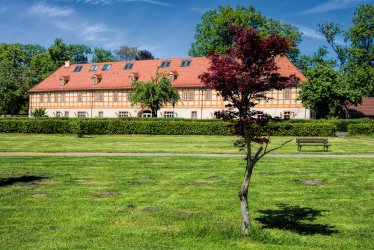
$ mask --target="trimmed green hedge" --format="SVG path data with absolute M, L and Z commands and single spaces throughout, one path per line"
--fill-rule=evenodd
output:
M 219 120 L 211 120 L 173 119 L 138 119 L 140 118 L 133 119 L 79 119 L 73 118 L 69 119 L 63 118 L 44 118 L 34 119 L 36 118 L 12 119 L 5 118 L 0 120 L 0 132 L 9 133 L 74 133 L 83 132 L 83 134 L 141 134 L 164 135 L 231 135 L 232 133 L 224 128 L 230 123 Z M 335 136 L 336 126 L 331 123 L 318 121 L 314 122 L 310 121 L 306 122 L 295 122 L 289 120 L 275 123 L 279 128 L 274 135 L 281 136 Z
M 275 125 L 279 125 L 279 128 L 275 133 L 274 135 L 279 136 L 335 136 L 336 132 L 336 125 L 326 122 L 319 122 L 295 123 L 287 121 L 285 122 L 280 122 Z
M 374 122 L 363 123 L 353 124 L 348 125 L 348 134 L 351 135 L 374 135 Z

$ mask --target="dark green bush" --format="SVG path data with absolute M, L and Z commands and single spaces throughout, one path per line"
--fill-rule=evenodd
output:
M 351 135 L 374 135 L 374 122 L 367 122 L 367 123 L 349 124 L 348 127 L 348 134 Z
M 295 122 L 283 121 L 285 122 L 279 122 L 274 124 L 280 127 L 279 128 L 275 133 L 274 135 L 279 136 L 335 136 L 336 131 L 336 127 L 334 124 L 327 122 L 319 122 L 321 121 L 313 122 Z
M 141 119 L 137 118 L 125 119 L 81 119 L 73 118 L 69 119 L 63 118 L 44 118 L 36 119 L 30 118 L 18 119 L 12 119 L 4 118 L 0 120 L 0 132 L 11 133 L 68 133 L 80 135 L 89 134 L 141 134 L 164 135 L 232 135 L 231 131 L 224 129 L 230 123 L 219 120 L 207 120 L 177 119 L 165 119 L 159 118 Z M 336 126 L 330 122 L 312 121 L 305 122 L 289 120 L 275 123 L 280 127 L 275 135 L 281 136 L 335 136 Z

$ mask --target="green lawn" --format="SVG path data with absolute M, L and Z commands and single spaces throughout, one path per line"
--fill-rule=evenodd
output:
M 373 160 L 353 158 L 347 159 L 263 159 L 256 168 L 250 189 L 250 206 L 252 210 L 253 226 L 250 239 L 243 239 L 240 235 L 240 215 L 237 194 L 243 174 L 243 161 L 239 159 L 170 157 L 13 157 L 0 157 L 0 249 L 239 249 L 371 249 L 374 243 Z M 120 149 L 119 141 L 129 138 L 125 137 L 98 137 L 80 140 L 89 144 L 91 140 L 109 141 L 116 138 L 116 148 Z M 63 149 L 76 149 L 66 143 L 74 137 L 61 136 Z M 31 145 L 31 136 L 26 138 L 22 149 L 26 149 L 26 141 Z M 42 138 L 57 138 L 52 136 L 35 136 L 40 143 Z M 221 145 L 230 138 L 222 138 Z M 106 148 L 99 144 L 96 149 Z M 59 149 L 57 142 L 53 148 Z M 14 138 L 22 135 L 9 135 Z
M 78 138 L 74 135 L 55 135 L 33 134 L 8 134 L 0 133 L 0 152 L 127 152 L 132 153 L 136 152 L 155 153 L 212 153 L 239 154 L 238 149 L 233 147 L 233 143 L 237 137 L 229 136 L 163 136 L 141 135 L 98 135 L 82 138 Z M 374 153 L 374 138 L 368 137 L 351 137 L 346 138 L 329 138 L 330 144 L 332 145 L 328 153 L 322 151 L 322 147 L 304 147 L 301 153 L 310 154 L 345 154 Z M 293 154 L 298 153 L 295 141 L 295 139 L 280 150 L 273 152 L 276 154 Z M 272 142 L 274 146 L 278 145 L 290 138 L 286 137 L 273 137 Z

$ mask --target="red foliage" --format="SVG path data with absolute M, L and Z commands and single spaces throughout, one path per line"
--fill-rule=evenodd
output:
M 235 25 L 230 28 L 230 32 L 234 39 L 234 46 L 229 50 L 229 54 L 225 55 L 212 54 L 210 57 L 211 65 L 208 71 L 199 76 L 202 82 L 207 86 L 220 92 L 225 101 L 229 101 L 238 111 L 238 117 L 244 119 L 249 118 L 253 115 L 250 111 L 250 108 L 255 106 L 259 100 L 270 98 L 264 95 L 264 92 L 276 89 L 282 89 L 288 87 L 297 83 L 299 79 L 294 75 L 287 77 L 281 76 L 277 71 L 278 68 L 275 61 L 276 56 L 284 56 L 286 52 L 293 44 L 287 39 L 274 35 L 266 38 L 262 37 L 256 29 L 246 29 Z

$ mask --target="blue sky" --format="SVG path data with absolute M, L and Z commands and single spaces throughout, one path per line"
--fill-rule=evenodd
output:
M 323 37 L 316 30 L 317 24 L 327 21 L 335 21 L 341 23 L 344 28 L 349 28 L 354 10 L 359 4 L 374 3 L 374 0 L 233 0 L 51 0 L 45 1 L 23 0 L 0 0 L 0 42 L 11 43 L 36 43 L 47 47 L 51 45 L 54 39 L 58 37 L 63 39 L 65 43 L 83 43 L 93 47 L 100 47 L 113 50 L 124 44 L 149 50 L 158 58 L 186 57 L 194 36 L 196 25 L 201 21 L 200 17 L 204 11 L 216 8 L 221 5 L 244 6 L 252 5 L 266 16 L 293 24 L 298 27 L 304 33 L 303 41 L 299 47 L 302 54 L 312 55 L 320 46 L 325 44 Z

